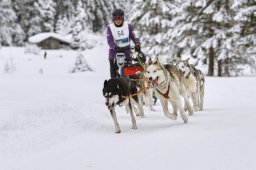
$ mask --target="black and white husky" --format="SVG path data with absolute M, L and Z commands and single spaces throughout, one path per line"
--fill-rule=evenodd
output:
M 138 101 L 137 96 L 130 97 L 130 95 L 138 93 L 137 92 L 137 88 L 130 83 L 128 79 L 124 78 L 117 78 L 113 79 L 105 80 L 103 90 L 103 95 L 106 99 L 105 103 L 109 110 L 115 125 L 116 133 L 120 133 L 121 131 L 120 127 L 118 123 L 115 108 L 117 105 L 126 107 L 126 111 L 130 113 L 132 124 L 132 129 L 137 129 L 137 127 L 135 117 L 133 112 L 137 113 L 141 116 L 143 117 L 144 115 L 143 111 L 138 103 Z
M 205 81 L 205 77 L 202 71 L 198 69 L 196 69 L 194 65 L 189 64 L 189 58 L 185 60 L 181 60 L 176 64 L 176 68 L 182 71 L 183 74 L 185 78 L 183 80 L 186 87 L 188 91 L 192 97 L 193 106 L 195 111 L 203 110 L 204 98 Z

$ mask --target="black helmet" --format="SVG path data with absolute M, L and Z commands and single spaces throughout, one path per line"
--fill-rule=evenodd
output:
M 118 16 L 124 18 L 124 11 L 121 9 L 115 9 L 112 14 L 113 20 L 115 16 L 116 18 Z

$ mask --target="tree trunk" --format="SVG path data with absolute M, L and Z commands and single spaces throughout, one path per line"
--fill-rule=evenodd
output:
M 225 8 L 228 12 L 230 8 L 229 7 L 229 1 L 231 0 L 225 0 L 224 8 Z
M 230 77 L 229 67 L 230 63 L 230 60 L 228 58 L 224 60 L 224 76 Z
M 214 76 L 214 48 L 212 47 L 209 48 L 208 61 L 209 61 L 208 66 L 208 76 Z
M 218 60 L 218 77 L 222 77 L 222 60 Z

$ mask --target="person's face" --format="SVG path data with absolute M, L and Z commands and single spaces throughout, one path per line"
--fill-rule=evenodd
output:
M 117 17 L 114 17 L 114 23 L 118 26 L 122 25 L 123 21 L 123 17 L 119 16 L 115 16 Z

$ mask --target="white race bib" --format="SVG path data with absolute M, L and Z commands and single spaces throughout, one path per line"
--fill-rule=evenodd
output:
M 112 33 L 114 40 L 118 47 L 124 47 L 129 45 L 130 44 L 129 35 L 129 30 L 128 23 L 126 22 L 124 22 L 122 26 L 123 27 L 116 27 L 113 22 L 110 26 L 110 29 Z

